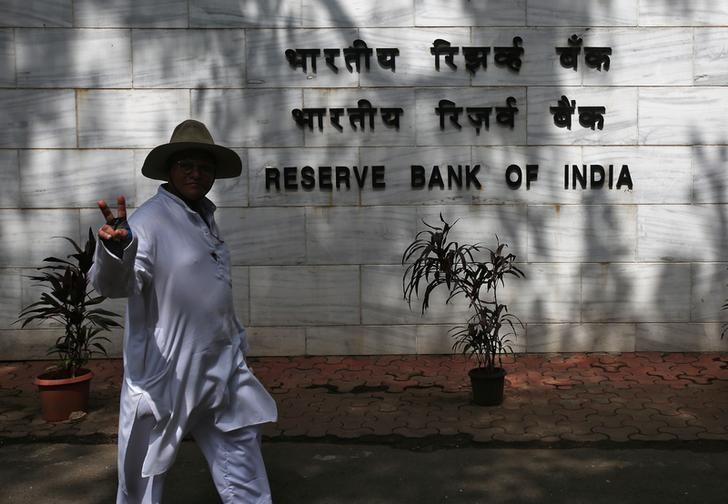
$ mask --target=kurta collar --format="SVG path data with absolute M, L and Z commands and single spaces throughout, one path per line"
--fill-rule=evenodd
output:
M 189 212 L 196 213 L 195 211 L 190 208 L 182 199 L 165 189 L 163 184 L 158 187 L 158 194 L 159 194 L 170 199 L 174 202 L 179 205 L 185 210 Z M 206 216 L 211 216 L 215 212 L 217 208 L 215 204 L 205 196 L 201 202 L 201 208 L 205 215 Z

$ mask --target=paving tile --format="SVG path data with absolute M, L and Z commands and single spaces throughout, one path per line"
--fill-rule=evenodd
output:
M 659 437 L 662 432 L 658 429 L 668 427 L 667 423 L 654 420 L 646 419 L 635 419 L 632 417 L 624 420 L 624 425 L 637 428 L 640 434 L 647 436 L 654 436 Z
M 685 426 L 673 427 L 661 427 L 657 430 L 661 433 L 674 434 L 679 440 L 683 441 L 687 441 L 700 439 L 699 434 L 707 435 L 706 430 L 701 427 L 689 426 Z
M 709 440 L 719 440 L 724 441 L 728 440 L 728 433 L 722 434 L 717 434 L 710 432 L 698 432 L 696 436 L 700 439 Z
M 676 435 L 668 433 L 648 434 L 637 433 L 635 434 L 631 434 L 628 436 L 630 440 L 635 441 L 673 441 L 678 439 Z
M 613 354 L 529 354 L 510 361 L 505 403 L 493 409 L 472 405 L 467 373 L 472 363 L 460 356 L 376 356 L 268 357 L 250 358 L 250 366 L 273 394 L 279 406 L 280 422 L 263 429 L 267 438 L 285 436 L 320 437 L 328 435 L 353 440 L 364 435 L 388 436 L 394 434 L 412 438 L 466 434 L 476 442 L 532 442 L 553 443 L 559 440 L 582 443 L 601 442 L 728 440 L 724 419 L 728 416 L 728 398 L 725 393 L 725 382 L 728 378 L 728 357 L 724 354 L 662 354 L 655 352 Z M 103 435 L 114 436 L 118 421 L 118 396 L 123 372 L 120 360 L 94 360 L 90 365 L 96 374 L 90 413 L 80 422 L 49 425 L 41 420 L 31 378 L 49 365 L 48 361 L 0 363 L 0 439 L 7 438 Z
M 587 417 L 597 414 L 595 410 L 586 408 L 581 410 L 567 410 L 558 408 L 554 410 L 555 414 L 559 415 L 567 420 L 565 420 L 562 422 L 570 426 L 577 424 L 587 424 Z
M 565 441 L 576 442 L 592 442 L 605 441 L 609 439 L 608 435 L 601 433 L 589 432 L 585 433 L 573 432 L 566 432 L 560 435 L 561 439 Z
M 545 442 L 546 438 L 555 437 L 558 439 L 559 434 L 570 432 L 571 430 L 566 424 L 556 424 L 546 421 L 541 421 L 535 424 L 526 426 L 525 431 L 526 434 L 536 434 Z M 555 442 L 552 438 L 549 442 Z
M 457 428 L 451 427 L 444 427 L 440 425 L 431 425 L 431 427 L 433 427 L 438 430 L 437 431 L 439 435 L 447 436 L 451 436 L 459 434 L 459 432 Z M 427 425 L 430 426 L 430 424 Z
M 700 418 L 693 422 L 691 421 L 687 422 L 689 426 L 694 427 L 704 428 L 707 434 L 716 435 L 721 435 L 723 436 L 728 435 L 728 428 L 726 428 L 725 415 L 721 417 L 707 418 Z
M 507 442 L 527 442 L 536 441 L 540 439 L 539 435 L 532 433 L 527 433 L 517 433 L 513 434 L 507 433 L 495 433 L 493 436 L 493 440 Z
M 307 425 L 303 423 L 296 423 L 283 429 L 281 433 L 285 436 L 304 436 L 307 432 Z
M 622 427 L 625 420 L 623 416 L 615 415 L 602 415 L 598 413 L 598 414 L 588 416 L 585 419 L 586 422 L 594 426 L 602 427 L 610 429 Z
M 597 426 L 592 429 L 595 433 L 603 434 L 609 437 L 610 441 L 625 442 L 629 441 L 631 435 L 638 434 L 639 430 L 637 428 L 630 426 L 613 427 Z

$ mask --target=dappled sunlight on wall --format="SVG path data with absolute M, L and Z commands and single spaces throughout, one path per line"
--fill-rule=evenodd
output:
M 17 302 L 33 293 L 23 276 L 47 256 L 65 250 L 55 235 L 81 236 L 101 223 L 95 201 L 125 194 L 132 211 L 155 193 L 160 183 L 143 178 L 139 169 L 150 148 L 168 141 L 174 125 L 189 117 L 206 122 L 216 142 L 234 148 L 244 161 L 242 178 L 217 182 L 210 196 L 219 208 L 216 217 L 231 251 L 237 312 L 250 331 L 253 354 L 421 353 L 450 351 L 447 328 L 468 316 L 461 299 L 446 305 L 444 293 L 437 294 L 426 317 L 402 300 L 402 252 L 426 222 L 460 219 L 453 232 L 455 239 L 494 245 L 496 234 L 517 257 L 527 279 L 509 281 L 504 292 L 511 310 L 527 324 L 514 347 L 519 351 L 725 350 L 728 341 L 715 336 L 728 313 L 719 311 L 727 290 L 728 243 L 725 98 L 728 1 L 618 0 L 501 0 L 444 2 L 437 0 L 303 0 L 299 1 L 167 0 L 160 2 L 81 0 L 10 1 L 0 25 L 0 278 L 8 303 L 0 312 L 0 337 L 52 339 L 53 329 L 18 330 L 13 324 Z M 320 53 L 315 66 L 288 63 L 286 49 L 348 49 L 358 38 L 373 50 L 369 67 L 350 72 L 341 53 L 334 69 Z M 563 95 L 577 107 L 605 106 L 603 130 L 582 125 L 576 112 L 570 129 L 556 127 L 550 110 Z M 522 169 L 538 163 L 538 178 L 511 188 L 503 174 L 512 163 Z M 567 46 L 572 35 L 582 38 L 576 70 L 562 67 L 556 48 Z M 496 47 L 523 47 L 520 71 L 494 63 Z M 610 47 L 610 69 L 589 67 L 585 60 L 586 47 Z M 443 57 L 438 71 L 430 50 L 437 38 L 459 48 L 450 66 Z M 487 64 L 468 72 L 462 47 L 488 47 Z M 295 122 L 293 110 L 324 109 L 321 126 Z M 458 124 L 434 112 L 444 99 L 463 109 Z M 494 107 L 488 128 L 468 117 L 467 107 Z M 362 99 L 376 109 L 372 122 L 358 122 L 348 109 L 360 107 Z M 395 70 L 382 64 L 375 50 L 399 48 Z M 496 120 L 496 111 L 512 99 L 514 126 Z M 402 108 L 398 127 L 382 118 L 386 109 Z M 633 185 L 618 182 L 626 164 Z M 338 128 L 332 120 L 335 109 L 343 109 Z M 303 178 L 307 165 L 314 180 Z

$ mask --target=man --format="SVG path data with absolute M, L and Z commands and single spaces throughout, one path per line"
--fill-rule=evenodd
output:
M 124 196 L 119 196 L 116 218 L 103 200 L 97 202 L 107 222 L 97 232 L 100 239 L 90 276 L 98 293 L 110 297 L 128 297 L 123 349 L 124 359 L 124 379 L 121 391 L 118 448 L 119 483 L 116 503 L 160 503 L 165 474 L 173 463 L 182 438 L 190 432 L 206 458 L 223 503 L 266 503 L 272 500 L 260 450 L 260 424 L 277 420 L 276 404 L 246 365 L 246 333 L 234 312 L 229 254 L 214 219 L 215 205 L 205 197 L 217 179 L 241 175 L 241 158 L 232 150 L 216 145 L 204 124 L 189 119 L 176 127 L 169 142 L 150 151 L 141 170 L 146 177 L 165 181 L 156 194 L 137 209 L 127 222 Z

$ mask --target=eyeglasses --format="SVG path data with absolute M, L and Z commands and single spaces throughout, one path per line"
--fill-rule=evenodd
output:
M 174 165 L 180 169 L 186 175 L 191 174 L 196 167 L 200 173 L 211 176 L 215 174 L 216 167 L 214 164 L 207 162 L 198 162 L 188 159 L 183 159 L 175 162 Z

